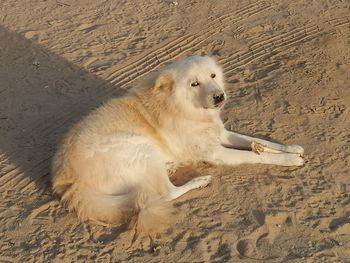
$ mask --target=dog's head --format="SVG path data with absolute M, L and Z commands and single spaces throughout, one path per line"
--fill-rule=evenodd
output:
M 192 56 L 170 65 L 159 73 L 155 86 L 159 92 L 166 91 L 174 102 L 176 107 L 181 107 L 191 111 L 196 109 L 205 110 L 218 110 L 222 108 L 226 99 L 226 95 L 224 89 L 223 73 L 221 67 L 217 65 L 214 59 L 206 56 Z

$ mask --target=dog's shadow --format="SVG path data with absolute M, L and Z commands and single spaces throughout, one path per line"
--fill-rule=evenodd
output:
M 124 94 L 123 90 L 117 87 L 64 59 L 27 39 L 19 33 L 13 32 L 0 26 L 0 55 L 1 59 L 0 70 L 0 156 L 0 190 L 4 195 L 5 206 L 10 206 L 14 201 L 20 205 L 27 202 L 28 197 L 39 199 L 40 192 L 50 194 L 50 162 L 58 143 L 69 128 L 84 115 L 101 104 L 109 97 Z

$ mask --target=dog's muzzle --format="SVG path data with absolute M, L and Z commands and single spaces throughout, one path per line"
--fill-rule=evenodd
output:
M 225 100 L 225 93 L 222 91 L 218 91 L 220 92 L 216 92 L 213 96 L 213 103 L 215 107 L 218 107 L 222 105 Z

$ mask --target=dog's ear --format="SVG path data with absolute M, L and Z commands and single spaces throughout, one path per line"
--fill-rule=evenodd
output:
M 174 78 L 172 75 L 168 74 L 160 74 L 156 79 L 153 88 L 154 91 L 169 92 L 170 92 L 173 90 L 174 84 Z

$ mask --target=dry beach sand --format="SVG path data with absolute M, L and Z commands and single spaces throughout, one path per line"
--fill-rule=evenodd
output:
M 158 0 L 126 1 L 85 0 L 1 0 L 0 8 L 0 262 L 350 262 L 350 78 L 350 2 L 346 0 L 246 1 L 230 0 L 174 1 Z M 152 241 L 140 237 L 133 243 L 133 232 L 118 228 L 81 224 L 73 213 L 60 206 L 50 190 L 49 175 L 50 159 L 57 143 L 73 123 L 108 98 L 125 92 L 133 82 L 166 63 L 192 54 L 211 54 L 219 61 L 225 70 L 229 100 L 222 114 L 226 126 L 233 130 L 282 142 L 304 145 L 307 164 L 301 168 L 285 168 L 261 165 L 232 167 L 213 167 L 205 165 L 184 169 L 174 176 L 175 183 L 181 183 L 198 174 L 214 174 L 213 183 L 207 188 L 189 193 L 176 201 L 177 221 L 165 235 L 155 236 Z

